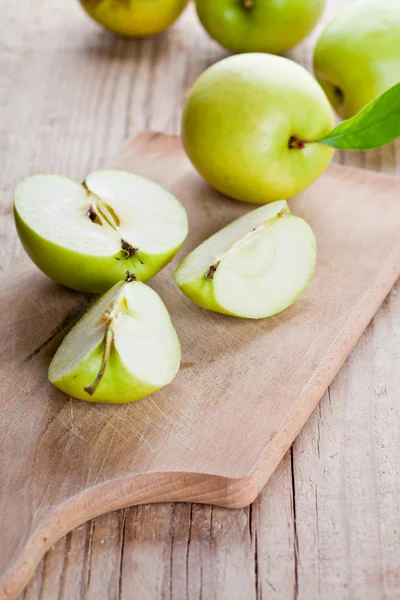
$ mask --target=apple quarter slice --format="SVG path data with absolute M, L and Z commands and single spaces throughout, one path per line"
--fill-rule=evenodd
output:
M 270 316 L 282 311 L 292 304 L 306 288 L 312 277 L 316 262 L 316 241 L 312 229 L 304 220 L 291 214 L 286 201 L 277 201 L 249 212 L 210 237 L 188 255 L 175 271 L 175 281 L 186 296 L 203 308 L 235 316 L 256 319 Z
M 179 369 L 181 354 L 179 340 L 167 310 L 158 294 L 145 284 L 134 280 L 134 276 L 128 275 L 126 281 L 118 283 L 97 301 L 66 336 L 56 352 L 49 368 L 49 380 L 57 387 L 74 398 L 89 401 L 111 403 L 125 403 L 143 398 L 165 386 L 173 380 Z
M 56 281 L 74 289 L 94 293 L 102 293 L 124 278 L 126 271 L 134 272 L 139 280 L 146 281 L 157 273 L 173 258 L 185 239 L 188 229 L 187 215 L 183 207 L 175 197 L 156 183 L 131 173 L 112 170 L 103 170 L 90 173 L 82 185 L 66 177 L 54 175 L 33 175 L 21 181 L 16 188 L 14 199 L 14 212 L 18 234 L 26 251 L 33 261 L 43 272 Z

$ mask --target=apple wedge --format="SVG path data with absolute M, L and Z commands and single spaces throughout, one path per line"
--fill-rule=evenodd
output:
M 218 232 L 205 241 L 187 256 L 175 271 L 175 281 L 186 296 L 201 307 L 214 311 L 244 318 L 263 318 L 279 313 L 295 302 L 311 280 L 315 268 L 316 258 L 316 241 L 312 229 L 304 220 L 291 214 L 286 201 L 277 201 L 254 210 L 241 217 Z
M 118 283 L 97 301 L 66 336 L 57 351 L 50 365 L 48 376 L 50 381 L 62 391 L 78 399 L 95 402 L 116 403 L 123 403 L 135 401 L 151 394 L 171 382 L 179 370 L 181 354 L 179 340 L 167 310 L 161 299 L 155 291 L 128 274 L 126 280 Z
M 126 271 L 134 272 L 140 281 L 146 281 L 157 273 L 173 258 L 185 239 L 188 229 L 187 215 L 183 207 L 176 198 L 156 183 L 131 173 L 112 170 L 103 170 L 90 173 L 82 185 L 68 178 L 55 175 L 33 175 L 21 181 L 16 188 L 14 198 L 14 213 L 17 230 L 24 248 L 35 264 L 49 277 L 60 283 L 77 290 L 93 293 L 102 293 L 111 288 L 115 283 L 124 279 Z

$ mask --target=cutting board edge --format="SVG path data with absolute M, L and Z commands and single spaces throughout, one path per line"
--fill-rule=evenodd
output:
M 255 500 L 261 490 L 258 486 L 256 474 L 240 478 L 228 478 L 219 475 L 170 471 L 131 475 L 94 486 L 71 498 L 57 508 L 31 533 L 15 561 L 0 579 L 0 600 L 14 600 L 25 588 L 45 553 L 60 539 L 70 531 L 91 519 L 109 512 L 136 505 L 163 502 L 194 502 L 202 504 L 212 504 L 227 508 L 244 508 Z
M 390 255 L 382 267 L 383 278 L 378 285 L 371 286 L 367 295 L 364 295 L 344 324 L 342 330 L 351 332 L 349 336 L 344 337 L 341 330 L 333 341 L 326 355 L 317 367 L 308 383 L 294 404 L 291 412 L 286 418 L 279 432 L 273 435 L 249 475 L 256 477 L 258 488 L 262 490 L 316 407 L 342 366 L 381 306 L 400 276 L 400 243 Z M 363 312 L 360 305 L 368 307 Z M 349 322 L 353 322 L 353 327 L 349 327 Z

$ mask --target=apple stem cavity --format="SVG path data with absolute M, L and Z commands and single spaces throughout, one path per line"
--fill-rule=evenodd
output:
M 111 318 L 106 330 L 104 341 L 104 350 L 100 369 L 94 381 L 89 386 L 85 386 L 84 389 L 90 396 L 93 396 L 104 375 L 109 359 L 114 334 L 111 325 L 114 318 Z
M 293 135 L 289 140 L 288 146 L 292 149 L 304 149 L 306 145 L 306 143 L 305 141 L 296 139 Z
M 333 92 L 338 102 L 338 103 L 342 104 L 343 103 L 345 98 L 343 90 L 339 86 L 335 85 L 333 87 Z
M 254 6 L 254 0 L 243 0 L 242 4 L 244 8 L 248 10 L 253 8 Z

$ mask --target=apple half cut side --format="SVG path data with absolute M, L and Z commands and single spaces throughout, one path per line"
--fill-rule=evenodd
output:
M 66 336 L 54 356 L 49 368 L 48 379 L 59 389 L 75 398 L 88 401 L 120 404 L 138 400 L 151 394 L 170 383 L 176 375 L 179 369 L 181 356 L 180 343 L 166 307 L 156 292 L 146 285 L 136 280 L 134 275 L 128 275 L 126 280 L 118 283 L 97 301 Z
M 250 212 L 228 225 L 205 241 L 187 256 L 175 271 L 175 281 L 186 296 L 203 308 L 239 317 L 256 319 L 271 316 L 282 311 L 294 303 L 310 282 L 315 268 L 317 247 L 314 234 L 310 226 L 302 219 L 291 214 L 286 201 L 277 201 Z
M 175 197 L 159 185 L 135 174 L 113 170 L 103 170 L 90 173 L 82 185 L 68 178 L 56 175 L 33 175 L 22 180 L 16 188 L 14 196 L 14 213 L 17 230 L 24 248 L 37 267 L 54 280 L 76 290 L 93 293 L 102 293 L 109 289 L 117 282 L 123 280 L 127 271 L 134 272 L 140 281 L 146 281 L 162 269 L 176 254 L 187 235 L 188 223 L 185 209 Z

